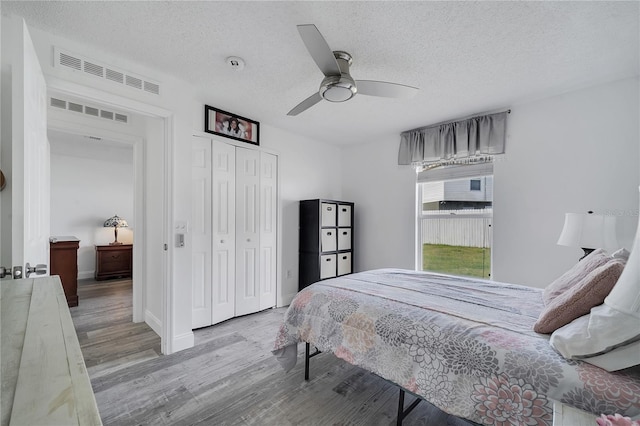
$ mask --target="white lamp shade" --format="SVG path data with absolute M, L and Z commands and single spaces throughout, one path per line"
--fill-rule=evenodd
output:
M 616 233 L 616 217 L 590 214 L 566 213 L 564 226 L 557 243 L 559 245 L 586 248 L 591 249 L 604 248 L 609 250 L 618 248 L 618 243 Z

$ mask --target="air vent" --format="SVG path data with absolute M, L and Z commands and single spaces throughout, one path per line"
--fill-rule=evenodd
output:
M 104 73 L 104 69 L 102 66 L 86 61 L 84 61 L 84 70 L 85 72 L 99 77 L 103 77 Z
M 151 93 L 156 94 L 156 95 L 159 94 L 159 85 L 145 81 L 144 84 L 144 90 Z
M 79 112 L 82 113 L 84 109 L 83 105 L 71 102 L 69 102 L 68 105 L 68 109 L 75 112 Z
M 52 97 L 51 100 L 51 106 L 58 108 L 65 109 L 67 108 L 67 104 L 66 101 L 58 99 Z
M 88 106 L 85 106 L 85 114 L 97 117 L 99 116 L 99 109 L 97 108 L 92 107 Z
M 93 106 L 80 104 L 76 102 L 68 101 L 52 97 L 50 99 L 50 105 L 56 108 L 63 109 L 77 113 L 83 113 L 86 115 L 121 123 L 128 124 L 128 116 L 125 114 L 103 109 Z
M 122 84 L 124 81 L 124 74 L 120 72 L 112 70 L 108 68 L 106 70 L 106 78 L 109 80 Z
M 100 113 L 100 117 L 108 119 L 113 120 L 114 114 L 113 112 L 109 111 L 101 110 Z
M 64 53 L 60 53 L 59 58 L 59 64 L 76 70 L 81 70 L 81 63 L 82 63 L 81 59 L 72 56 Z
M 138 78 L 127 75 L 126 78 L 126 85 L 129 86 L 139 89 L 142 89 L 142 80 Z
M 78 71 L 82 71 L 86 74 L 107 81 L 133 89 L 156 95 L 160 95 L 160 84 L 152 80 L 134 73 L 122 70 L 92 59 L 87 58 L 55 47 L 55 66 L 61 66 L 73 72 Z

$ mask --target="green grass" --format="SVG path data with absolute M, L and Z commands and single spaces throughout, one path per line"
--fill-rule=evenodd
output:
M 423 270 L 450 274 L 454 275 L 469 276 L 484 278 L 490 278 L 490 248 L 480 248 L 443 245 L 423 244 Z

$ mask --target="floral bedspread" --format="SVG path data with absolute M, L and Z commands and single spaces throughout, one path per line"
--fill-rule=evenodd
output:
M 632 417 L 640 414 L 640 370 L 636 368 L 611 373 L 587 363 L 563 359 L 548 343 L 549 336 L 533 332 L 532 327 L 543 307 L 541 289 L 483 280 L 396 269 L 382 269 L 358 273 L 316 283 L 299 292 L 288 309 L 276 338 L 274 352 L 287 370 L 295 366 L 298 342 L 309 342 L 324 352 L 331 352 L 348 362 L 373 372 L 424 398 L 448 413 L 485 425 L 552 425 L 553 399 L 598 415 L 618 413 Z

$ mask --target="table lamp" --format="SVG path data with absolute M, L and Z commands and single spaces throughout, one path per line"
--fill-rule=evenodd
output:
M 121 245 L 122 243 L 118 241 L 118 228 L 123 227 L 128 227 L 128 223 L 122 218 L 116 215 L 112 216 L 104 222 L 103 227 L 114 227 L 114 234 L 115 238 L 114 242 L 111 242 L 110 245 Z
M 584 249 L 584 255 L 581 260 L 594 250 L 598 248 L 604 248 L 611 249 L 619 247 L 616 235 L 616 216 L 611 216 L 595 215 L 591 210 L 588 214 L 570 213 L 565 213 L 565 220 L 563 228 L 557 243 L 558 245 L 578 247 Z

